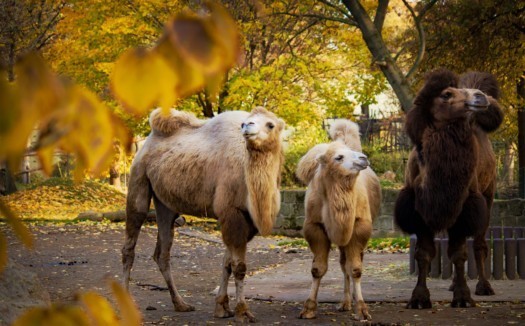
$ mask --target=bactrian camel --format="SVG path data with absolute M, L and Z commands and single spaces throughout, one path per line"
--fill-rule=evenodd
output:
M 226 248 L 220 282 L 220 288 L 216 297 L 215 317 L 231 317 L 235 314 L 229 307 L 227 291 L 228 281 L 233 272 L 236 288 L 236 301 L 235 316 L 238 321 L 256 321 L 246 304 L 243 288 L 247 267 L 245 261 L 247 244 L 256 234 L 267 235 L 271 232 L 280 206 L 280 173 L 283 159 L 281 145 L 281 134 L 285 123 L 263 107 L 256 107 L 251 113 L 240 111 L 225 112 L 207 121 L 200 120 L 188 113 L 171 110 L 170 115 L 163 115 L 159 109 L 153 111 L 150 117 L 151 132 L 144 145 L 137 154 L 132 165 L 127 201 L 126 240 L 122 250 L 125 284 L 129 288 L 130 274 L 135 254 L 134 250 L 141 227 L 146 218 L 152 198 L 156 209 L 158 229 L 157 245 L 153 256 L 168 286 L 175 311 L 192 311 L 194 307 L 186 303 L 177 291 L 170 272 L 170 250 L 172 245 L 174 220 L 181 214 L 214 217 L 218 219 Z
M 352 291 L 350 287 L 350 277 L 352 279 L 355 302 L 354 310 L 361 320 L 370 320 L 371 316 L 364 301 L 361 289 L 363 254 L 372 232 L 372 222 L 379 212 L 381 197 L 381 191 L 378 178 L 369 166 L 368 158 L 361 152 L 358 126 L 349 120 L 338 120 L 331 126 L 330 135 L 334 141 L 328 144 L 319 144 L 312 148 L 299 162 L 296 176 L 308 186 L 305 200 L 306 216 L 303 228 L 304 235 L 314 256 L 311 271 L 313 279 L 310 294 L 300 315 L 301 318 L 315 318 L 317 311 L 317 296 L 321 280 L 327 271 L 329 251 L 332 243 L 339 247 L 340 255 L 340 263 L 344 278 L 344 294 L 339 311 L 348 311 L 352 310 Z
M 474 248 L 478 279 L 475 294 L 480 295 L 490 295 L 495 294 L 485 274 L 484 262 L 488 252 L 485 236 L 488 227 L 496 184 L 496 159 L 487 133 L 496 130 L 504 117 L 497 101 L 499 93 L 496 81 L 492 75 L 486 73 L 472 72 L 459 76 L 447 70 L 441 69 L 428 74 L 424 85 L 417 95 L 413 107 L 406 115 L 406 130 L 414 146 L 410 154 L 405 175 L 405 184 L 397 199 L 395 207 L 395 221 L 404 232 L 418 235 L 415 256 L 419 271 L 418 280 L 407 308 L 431 308 L 430 294 L 426 284 L 430 263 L 436 253 L 434 242 L 435 233 L 447 231 L 449 239 L 447 253 L 456 270 L 451 288 L 453 292 L 452 307 L 476 306 L 466 282 L 464 264 L 467 258 L 466 237 L 474 237 Z

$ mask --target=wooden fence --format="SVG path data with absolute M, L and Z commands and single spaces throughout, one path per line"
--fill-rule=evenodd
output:
M 489 253 L 485 263 L 485 271 L 487 276 L 499 281 L 503 279 L 513 280 L 518 278 L 525 279 L 525 227 L 490 227 L 487 232 L 486 237 Z M 436 255 L 432 261 L 429 276 L 435 278 L 450 279 L 453 274 L 453 266 L 447 254 L 448 240 L 446 236 L 436 237 L 434 241 L 436 248 Z M 474 279 L 478 276 L 475 260 L 473 246 L 473 239 L 469 238 L 467 241 L 467 250 L 468 256 L 467 263 L 467 275 L 470 279 Z M 410 237 L 410 249 L 409 253 L 410 261 L 409 265 L 411 274 L 418 274 L 418 269 L 415 259 L 416 235 Z

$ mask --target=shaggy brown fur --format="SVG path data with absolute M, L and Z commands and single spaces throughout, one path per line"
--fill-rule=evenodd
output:
M 456 268 L 453 285 L 454 295 L 452 306 L 474 306 L 464 275 L 465 249 L 466 236 L 473 236 L 479 279 L 476 289 L 477 295 L 490 295 L 494 293 L 484 273 L 484 260 L 487 254 L 487 248 L 484 237 L 489 221 L 495 188 L 496 160 L 487 133 L 498 128 L 503 118 L 497 99 L 499 93 L 496 81 L 491 74 L 472 72 L 459 77 L 447 70 L 438 70 L 428 75 L 425 84 L 416 97 L 413 109 L 406 114 L 406 130 L 415 146 L 410 155 L 405 178 L 405 186 L 400 192 L 395 209 L 395 221 L 405 232 L 417 235 L 416 257 L 419 269 L 419 279 L 407 307 L 412 308 L 431 308 L 430 297 L 426 282 L 430 261 L 435 254 L 433 239 L 435 233 L 447 230 L 449 235 L 449 255 Z
M 234 274 L 237 291 L 236 319 L 240 321 L 246 320 L 255 321 L 246 304 L 243 293 L 243 283 L 246 271 L 245 257 L 247 244 L 257 232 L 263 235 L 270 234 L 280 205 L 280 172 L 283 159 L 280 134 L 284 127 L 284 122 L 262 107 L 257 107 L 251 113 L 239 111 L 223 113 L 207 121 L 202 121 L 187 113 L 172 110 L 169 115 L 164 115 L 158 110 L 152 112 L 150 120 L 152 131 L 143 147 L 137 154 L 133 162 L 127 200 L 126 242 L 123 249 L 124 278 L 127 286 L 134 257 L 134 251 L 140 228 L 146 217 L 152 196 L 156 207 L 159 235 L 154 257 L 168 285 L 174 306 L 176 311 L 191 311 L 193 307 L 185 303 L 176 290 L 170 271 L 170 252 L 173 235 L 173 221 L 180 213 L 218 218 L 226 250 L 220 288 L 216 300 L 215 317 L 231 317 L 233 313 L 228 306 L 227 286 L 230 275 Z
M 334 142 L 327 144 L 320 144 L 311 149 L 299 162 L 297 175 L 308 187 L 306 195 L 306 217 L 303 229 L 304 235 L 314 255 L 311 272 L 313 277 L 311 292 L 300 315 L 301 318 L 314 318 L 316 314 L 317 294 L 321 279 L 327 271 L 328 257 L 331 242 L 340 248 L 340 262 L 344 277 L 344 296 L 339 311 L 351 311 L 352 297 L 350 287 L 350 277 L 352 278 L 356 303 L 355 310 L 362 319 L 371 318 L 362 296 L 360 283 L 361 279 L 363 252 L 371 235 L 373 219 L 378 215 L 381 199 L 381 192 L 377 176 L 368 166 L 368 161 L 363 154 L 354 150 L 361 147 L 357 125 L 349 121 L 339 121 L 331 127 L 330 134 Z

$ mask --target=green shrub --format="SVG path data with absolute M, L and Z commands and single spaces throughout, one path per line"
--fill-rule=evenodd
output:
M 297 164 L 302 156 L 310 149 L 314 146 L 320 143 L 329 142 L 327 134 L 320 125 L 313 125 L 305 122 L 303 123 L 299 123 L 294 129 L 292 133 L 285 142 L 285 162 L 282 175 L 282 186 L 290 188 L 300 187 L 304 187 L 295 175 Z

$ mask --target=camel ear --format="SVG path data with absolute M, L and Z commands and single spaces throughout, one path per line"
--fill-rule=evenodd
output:
M 283 120 L 279 118 L 277 123 L 279 130 L 280 131 L 281 131 L 285 128 L 285 124 L 284 120 Z
M 327 160 L 326 154 L 319 154 L 316 158 L 317 161 L 322 165 L 324 165 L 328 163 L 328 158 Z

